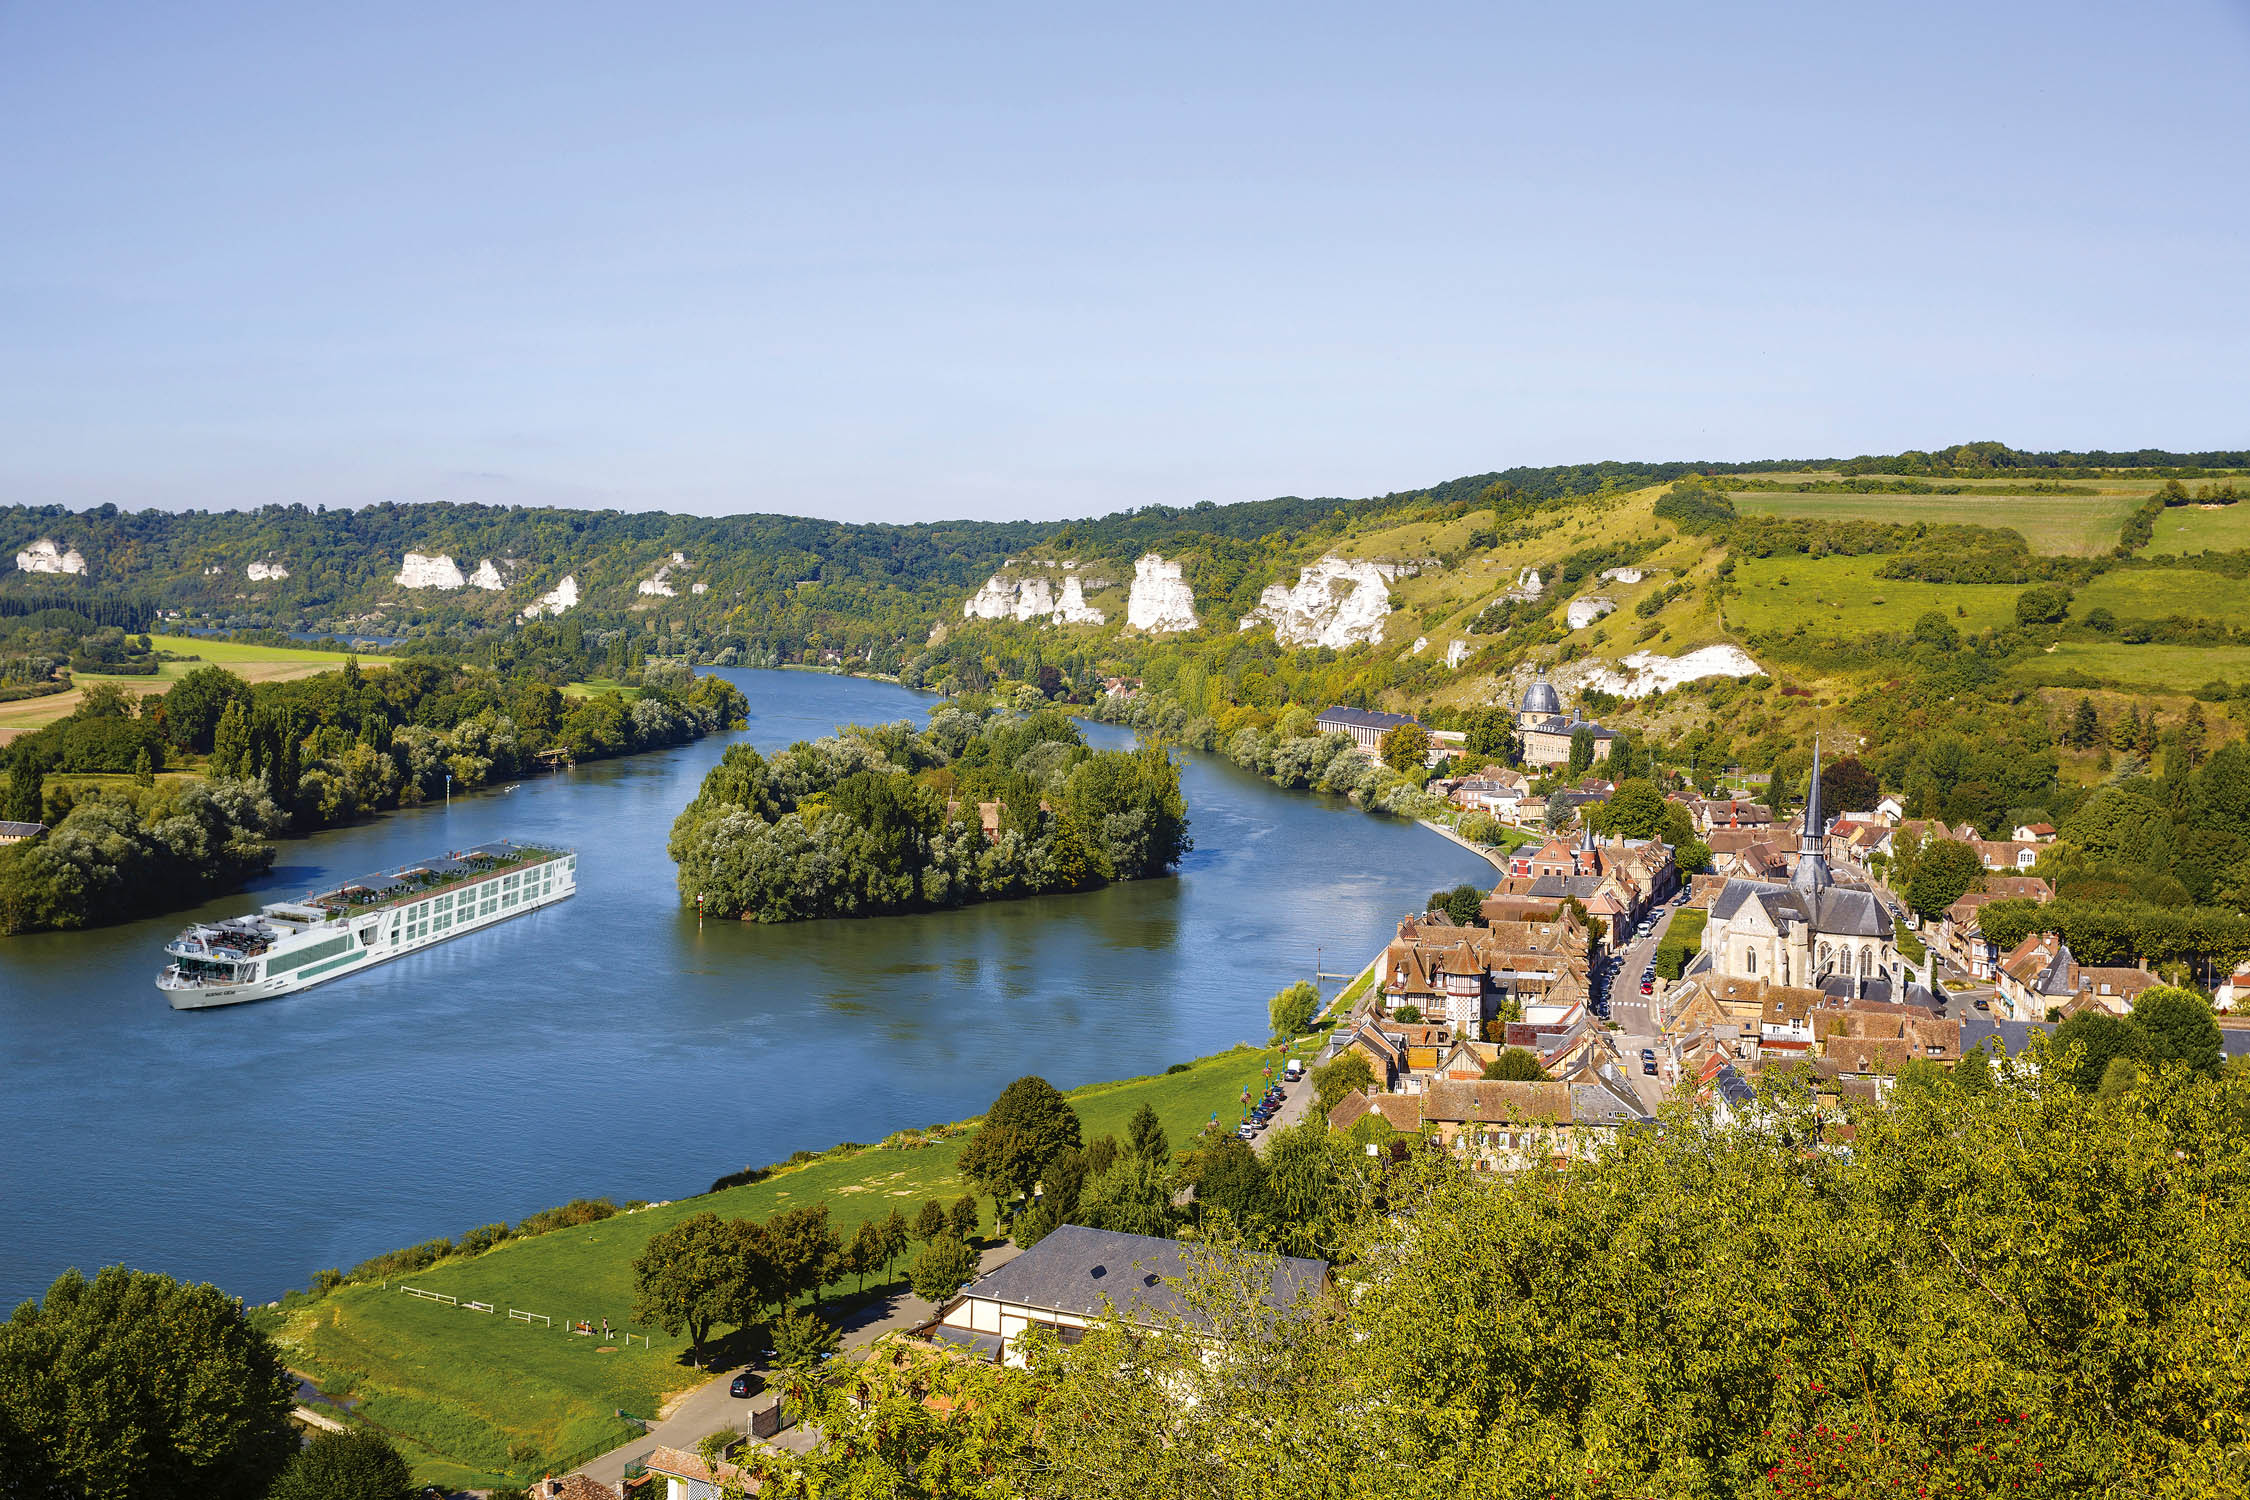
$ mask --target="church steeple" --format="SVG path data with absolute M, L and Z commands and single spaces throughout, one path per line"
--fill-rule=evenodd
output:
M 1799 857 L 1790 883 L 1797 889 L 1809 893 L 1835 883 L 1825 858 L 1823 837 L 1825 825 L 1822 806 L 1819 766 L 1819 743 L 1817 735 L 1801 837 Z

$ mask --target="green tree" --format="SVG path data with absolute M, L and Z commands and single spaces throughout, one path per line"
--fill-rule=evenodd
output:
M 1140 1155 L 1128 1154 L 1109 1170 L 1089 1182 L 1081 1195 L 1078 1219 L 1084 1226 L 1126 1233 L 1159 1236 L 1168 1234 L 1173 1224 L 1172 1187 L 1169 1171 L 1164 1165 Z
M 410 1466 L 385 1435 L 371 1430 L 357 1429 L 341 1433 L 320 1432 L 294 1457 L 270 1490 L 268 1500 L 408 1500 L 416 1494 Z
M 1881 797 L 1879 778 L 1855 756 L 1845 756 L 1823 765 L 1821 769 L 1824 804 L 1833 812 L 1872 810 Z
M 44 821 L 44 778 L 52 763 L 47 758 L 33 751 L 19 749 L 9 767 L 4 814 L 0 812 L 0 820 L 39 823 Z
M 778 1301 L 785 1304 L 801 1297 L 816 1297 L 833 1278 L 841 1247 L 839 1237 L 830 1220 L 828 1206 L 824 1202 L 786 1209 L 767 1220 L 764 1226 Z
M 2152 1053 L 2147 1034 L 2127 1020 L 2096 1010 L 2085 1010 L 2065 1019 L 2051 1037 L 2051 1051 L 2057 1058 L 2076 1057 L 2060 1069 L 2058 1074 L 2081 1092 L 2093 1093 L 2099 1086 L 2112 1060 L 2122 1056 L 2145 1061 Z
M 1483 1071 L 1482 1077 L 1487 1080 L 1538 1082 L 1549 1082 L 1553 1079 L 1541 1064 L 1536 1054 L 1524 1048 L 1511 1046 L 1503 1049 Z
M 1595 756 L 1595 739 L 1590 728 L 1580 727 L 1572 731 L 1569 748 L 1569 774 L 1575 777 L 1583 775 L 1593 763 Z
M 969 1242 L 973 1240 L 980 1225 L 980 1216 L 975 1197 L 965 1194 L 956 1199 L 949 1210 L 948 1221 L 949 1228 L 956 1238 Z
M 134 778 L 137 785 L 144 787 L 154 786 L 155 780 L 155 763 L 148 747 L 144 744 L 138 751 L 134 766 Z
M 1031 1193 L 1050 1157 L 1044 1156 L 1037 1141 L 1024 1130 L 986 1123 L 971 1140 L 959 1159 L 959 1171 L 983 1193 L 994 1199 L 996 1220 L 1005 1217 L 1010 1203 Z
M 700 1367 L 700 1347 L 714 1325 L 737 1314 L 744 1274 L 736 1232 L 716 1214 L 705 1210 L 653 1235 L 633 1264 L 636 1292 L 631 1315 L 636 1322 L 657 1326 L 672 1336 L 688 1336 L 690 1362 Z
M 2014 610 L 2017 623 L 2024 625 L 2056 623 L 2066 618 L 2072 596 L 2068 590 L 2055 585 L 2036 585 L 2023 591 L 2016 598 Z
M 1915 856 L 1912 873 L 1902 893 L 1908 905 L 1926 919 L 1935 919 L 1982 880 L 1983 865 L 1972 846 L 1952 840 L 1935 840 L 1922 847 Z
M 837 1353 L 840 1347 L 840 1338 L 834 1326 L 813 1310 L 796 1309 L 784 1313 L 774 1324 L 771 1333 L 775 1366 L 780 1369 L 797 1372 L 812 1370 Z
M 1037 1075 L 1025 1075 L 1008 1084 L 984 1115 L 984 1127 L 1016 1128 L 1027 1134 L 1042 1165 L 1063 1150 L 1082 1146 L 1082 1126 L 1078 1116 L 1062 1094 Z
M 1269 1002 L 1269 1021 L 1275 1045 L 1283 1045 L 1309 1028 L 1320 1007 L 1321 997 L 1316 987 L 1308 981 L 1300 980 L 1276 993 Z
M 854 1276 L 856 1290 L 863 1290 L 867 1277 L 881 1269 L 885 1261 L 885 1245 L 882 1221 L 870 1219 L 861 1222 L 845 1245 L 839 1261 L 839 1273 Z
M 1029 1250 L 1061 1224 L 1061 1217 L 1045 1198 L 1041 1196 L 1011 1222 L 1010 1236 L 1020 1250 Z
M 1382 736 L 1379 754 L 1384 764 L 1403 774 L 1417 770 L 1424 764 L 1433 742 L 1427 730 L 1420 724 L 1411 722 L 1393 727 Z
M 2083 750 L 2092 748 L 2100 742 L 2101 734 L 2099 716 L 2089 697 L 2082 694 L 2074 711 L 2066 738 L 2071 747 Z
M 1911 629 L 1912 638 L 1919 644 L 1949 655 L 1959 648 L 1959 635 L 1952 623 L 1940 612 L 1931 609 L 1916 618 Z
M 2148 1040 L 2148 1056 L 2156 1062 L 2179 1062 L 2204 1073 L 2216 1073 L 2223 1059 L 2222 1040 L 2211 1005 L 2199 993 L 2178 986 L 2151 986 L 2132 1001 L 2131 1021 Z
M 1599 808 L 1590 809 L 1589 822 L 1598 831 L 1614 837 L 1645 839 L 1658 837 L 1667 827 L 1667 813 L 1677 806 L 1667 803 L 1653 781 L 1636 778 L 1620 783 L 1615 791 Z
M 1480 920 L 1485 892 L 1475 885 L 1464 883 L 1449 890 L 1433 892 L 1426 906 L 1427 910 L 1444 912 L 1457 926 L 1475 926 Z
M 183 1285 L 166 1276 L 111 1266 L 89 1281 L 73 1270 L 56 1279 L 40 1301 L 24 1301 L 0 1330 L 0 1492 L 28 1497 L 96 1496 L 143 1500 L 209 1496 L 217 1500 L 260 1500 L 297 1448 L 288 1420 L 294 1388 L 272 1343 L 251 1327 L 240 1303 L 206 1284 Z
M 251 747 L 250 715 L 243 701 L 230 701 L 222 713 L 214 732 L 211 765 L 212 774 L 221 777 L 247 776 L 250 772 L 248 765 Z
M 1463 717 L 1461 724 L 1464 734 L 1464 752 L 1474 760 L 1500 760 L 1512 764 L 1516 758 L 1514 750 L 1514 721 L 1507 711 L 1497 708 L 1483 708 L 1471 711 Z
M 1329 1063 L 1314 1070 L 1312 1078 L 1318 1111 L 1325 1117 L 1349 1094 L 1362 1091 L 1372 1086 L 1375 1081 L 1371 1064 L 1363 1052 L 1355 1049 L 1344 1052 Z
M 962 1241 L 948 1234 L 941 1234 L 927 1244 L 912 1269 L 910 1280 L 914 1292 L 934 1307 L 941 1308 L 976 1275 L 976 1257 Z
M 1166 1133 L 1153 1108 L 1144 1101 L 1128 1120 L 1125 1148 L 1126 1155 L 1160 1166 L 1168 1164 L 1171 1157 L 1171 1150 Z
M 902 1211 L 894 1207 L 880 1223 L 882 1254 L 878 1265 L 887 1272 L 906 1251 L 912 1235 Z
M 1257 1153 L 1234 1132 L 1208 1132 L 1195 1150 L 1190 1180 L 1195 1188 L 1195 1205 L 1199 1215 L 1215 1210 L 1223 1210 L 1238 1228 L 1262 1227 L 1270 1215 L 1268 1174 Z

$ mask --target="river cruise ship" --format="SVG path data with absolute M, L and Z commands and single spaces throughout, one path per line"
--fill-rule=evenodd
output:
M 575 892 L 576 851 L 498 841 L 365 877 L 298 901 L 267 904 L 253 914 L 191 926 L 165 947 L 172 960 L 156 983 L 174 1009 L 206 1008 L 262 999 L 306 989 L 567 898 Z

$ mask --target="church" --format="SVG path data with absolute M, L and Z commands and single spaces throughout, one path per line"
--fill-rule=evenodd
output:
M 1838 885 L 1826 859 L 1817 745 L 1798 855 L 1788 881 L 1731 879 L 1712 897 L 1700 953 L 1683 978 L 1705 975 L 1848 993 L 1883 998 L 1903 989 L 1906 976 L 1895 946 L 1892 918 L 1874 891 Z
M 1594 760 L 1598 763 L 1609 760 L 1616 733 L 1574 713 L 1566 715 L 1558 693 L 1542 668 L 1520 702 L 1516 717 L 1524 765 L 1535 767 L 1565 766 L 1569 763 L 1572 737 L 1579 729 L 1590 732 Z

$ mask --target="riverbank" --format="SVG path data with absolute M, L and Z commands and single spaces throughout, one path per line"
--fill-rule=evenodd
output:
M 783 1209 L 824 1203 L 842 1235 L 899 1207 L 910 1217 L 924 1199 L 949 1203 L 972 1189 L 957 1173 L 966 1130 L 943 1142 L 909 1149 L 864 1148 L 784 1169 L 758 1182 L 658 1205 L 582 1227 L 506 1243 L 482 1255 L 441 1262 L 401 1283 L 347 1286 L 324 1297 L 292 1296 L 284 1307 L 253 1314 L 280 1343 L 291 1366 L 316 1378 L 329 1397 L 350 1397 L 357 1417 L 389 1434 L 414 1463 L 417 1481 L 465 1488 L 516 1482 L 549 1468 L 560 1471 L 639 1435 L 617 1412 L 656 1417 L 670 1399 L 705 1384 L 712 1373 L 682 1364 L 686 1341 L 649 1328 L 649 1345 L 617 1346 L 564 1331 L 578 1321 L 632 1329 L 633 1261 L 652 1235 L 699 1211 L 762 1219 Z M 1282 1054 L 1242 1045 L 1171 1072 L 1083 1086 L 1068 1093 L 1089 1138 L 1123 1133 L 1126 1120 L 1144 1103 L 1154 1109 L 1174 1143 L 1190 1141 L 1214 1113 L 1229 1118 L 1243 1090 L 1261 1082 Z M 749 1340 L 731 1331 L 718 1358 L 739 1361 Z M 865 1296 L 889 1295 L 904 1285 L 903 1274 L 865 1288 Z M 405 1284 L 460 1305 L 407 1293 Z

